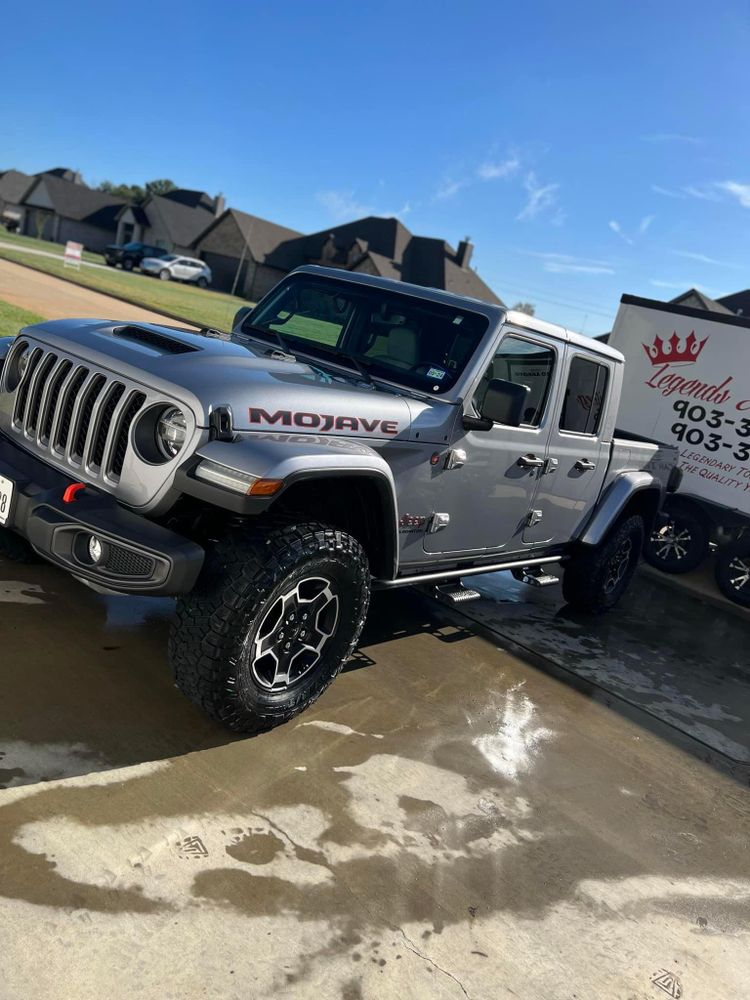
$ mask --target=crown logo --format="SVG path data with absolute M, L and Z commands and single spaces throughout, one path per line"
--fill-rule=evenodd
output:
M 642 344 L 652 365 L 669 364 L 686 364 L 693 363 L 697 360 L 709 337 L 699 341 L 694 331 L 689 334 L 681 346 L 681 340 L 675 331 L 665 343 L 657 334 L 652 345 Z

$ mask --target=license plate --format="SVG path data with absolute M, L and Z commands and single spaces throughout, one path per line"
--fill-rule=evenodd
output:
M 14 483 L 8 479 L 0 476 L 0 525 L 4 524 L 8 521 L 14 489 Z

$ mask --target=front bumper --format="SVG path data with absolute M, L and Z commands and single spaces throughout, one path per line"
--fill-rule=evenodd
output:
M 23 450 L 0 433 L 0 475 L 13 481 L 15 489 L 6 527 L 25 538 L 40 555 L 79 578 L 102 588 L 120 593 L 137 593 L 161 596 L 187 593 L 192 589 L 203 565 L 204 551 L 199 545 L 123 507 L 107 494 L 88 486 L 72 502 L 64 503 L 63 494 L 71 482 L 69 478 Z M 94 564 L 88 553 L 88 539 L 94 534 L 101 541 L 103 554 L 98 564 Z

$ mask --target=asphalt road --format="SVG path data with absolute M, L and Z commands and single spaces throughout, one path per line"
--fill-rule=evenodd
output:
M 619 657 L 637 669 L 640 622 L 640 589 L 611 629 L 605 654 L 599 625 L 576 624 L 578 649 L 570 648 L 571 621 L 562 621 L 566 664 L 552 666 L 558 608 L 550 594 L 526 596 L 494 579 L 472 609 L 475 622 L 410 591 L 377 594 L 362 646 L 347 670 L 312 710 L 282 729 L 255 739 L 233 739 L 203 718 L 173 689 L 163 653 L 172 602 L 97 596 L 49 566 L 21 567 L 0 561 L 0 645 L 5 681 L 0 707 L 0 997 L 4 1000 L 131 998 L 439 998 L 573 1000 L 744 997 L 750 977 L 750 799 L 746 775 L 687 733 L 627 701 L 621 690 L 599 698 Z M 685 705 L 713 700 L 725 714 L 725 689 L 678 674 L 688 643 L 674 645 L 667 630 L 661 641 L 661 675 L 671 672 Z M 736 653 L 747 670 L 740 620 L 722 624 L 726 664 Z M 679 620 L 683 629 L 709 627 L 691 605 Z M 666 592 L 660 609 L 665 621 L 675 620 L 677 595 Z M 577 664 L 602 668 L 594 678 L 571 677 Z M 547 649 L 521 648 L 537 632 Z M 741 744 L 743 728 L 735 723 L 731 738 Z M 731 706 L 746 720 L 747 701 Z M 732 699 L 743 689 L 735 676 Z

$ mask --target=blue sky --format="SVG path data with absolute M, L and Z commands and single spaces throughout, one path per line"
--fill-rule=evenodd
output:
M 366 213 L 398 214 L 413 232 L 457 241 L 472 236 L 477 270 L 509 304 L 528 298 L 541 316 L 593 334 L 608 330 L 622 292 L 667 299 L 691 284 L 717 295 L 750 286 L 750 9 L 745 2 L 576 3 L 411 2 L 271 4 L 153 0 L 149 6 L 45 1 L 5 9 L 0 81 L 0 169 L 12 166 L 31 172 L 59 165 L 78 167 L 89 183 L 170 177 L 183 186 L 223 192 L 231 205 L 307 232 Z

